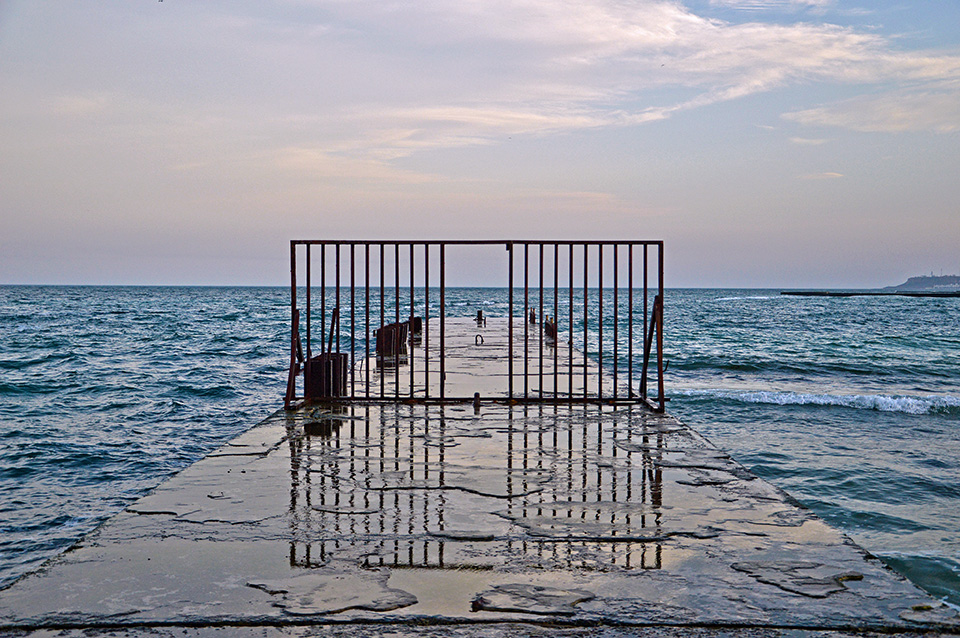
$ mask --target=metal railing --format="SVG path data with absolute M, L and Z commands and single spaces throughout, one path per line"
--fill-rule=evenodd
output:
M 285 405 L 289 408 L 302 401 L 347 402 L 361 401 L 456 402 L 483 400 L 532 402 L 644 403 L 661 412 L 665 406 L 663 375 L 663 241 L 530 241 L 526 240 L 380 241 L 292 240 L 290 244 L 291 286 L 291 352 Z M 487 313 L 451 314 L 449 302 L 448 276 L 464 275 L 455 269 L 448 274 L 448 264 L 459 249 L 505 247 L 505 285 L 483 292 Z M 496 334 L 506 333 L 506 343 L 485 350 L 503 355 L 486 358 L 493 379 L 506 381 L 501 388 L 485 385 L 483 393 L 465 391 L 463 383 L 451 383 L 448 377 L 461 375 L 458 366 L 465 358 L 464 339 L 479 345 L 491 334 L 466 334 L 465 323 L 485 328 L 487 319 L 494 321 Z M 656 382 L 656 396 L 648 395 L 650 382 Z M 296 379 L 303 374 L 302 393 Z

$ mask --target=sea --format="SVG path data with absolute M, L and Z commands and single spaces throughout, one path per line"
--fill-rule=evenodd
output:
M 664 294 L 664 344 L 668 409 L 754 472 L 779 487 L 897 571 L 945 602 L 960 608 L 960 298 L 836 297 L 782 297 L 779 290 L 669 289 Z M 245 287 L 0 286 L 0 588 L 65 550 L 136 499 L 281 407 L 289 355 L 289 288 Z M 447 289 L 447 316 L 506 315 L 508 295 L 504 289 Z M 627 295 L 617 297 L 620 317 L 627 316 Z M 595 355 L 599 346 L 594 342 L 579 345 Z M 430 316 L 439 316 L 434 295 Z

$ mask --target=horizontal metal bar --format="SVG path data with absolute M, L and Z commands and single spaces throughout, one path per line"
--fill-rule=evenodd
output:
M 663 240 L 378 240 L 374 241 L 366 240 L 290 240 L 293 245 L 338 245 L 405 246 L 409 245 L 420 246 L 461 245 L 505 245 L 509 244 L 533 246 L 537 245 L 580 246 L 587 245 L 591 246 L 608 245 L 663 246 Z
M 401 396 L 399 399 L 389 395 L 388 397 L 358 397 L 354 400 L 348 397 L 312 400 L 303 404 L 308 405 L 379 405 L 386 404 L 435 405 L 477 403 L 476 397 L 417 397 Z M 538 397 L 518 397 L 511 398 L 505 397 L 481 397 L 480 404 L 510 405 L 531 404 L 565 405 L 574 404 L 617 405 L 636 405 L 645 404 L 650 405 L 652 399 L 643 399 L 638 397 L 631 399 L 621 398 L 615 399 L 608 397 L 603 398 L 578 396 L 568 398 Z M 302 397 L 296 397 L 295 401 L 304 401 Z

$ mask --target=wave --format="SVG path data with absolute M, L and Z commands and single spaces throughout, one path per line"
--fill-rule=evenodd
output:
M 932 395 L 924 397 L 880 395 L 840 395 L 769 391 L 740 391 L 717 389 L 679 390 L 672 393 L 680 396 L 699 397 L 749 403 L 786 406 L 790 405 L 809 406 L 839 407 L 886 412 L 895 412 L 918 415 L 923 414 L 960 414 L 960 397 L 948 395 Z

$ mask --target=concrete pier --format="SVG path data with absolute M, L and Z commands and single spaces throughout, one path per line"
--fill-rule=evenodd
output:
M 947 633 L 960 630 L 957 613 L 929 597 L 771 485 L 760 480 L 678 420 L 640 406 L 472 405 L 427 405 L 398 403 L 278 412 L 142 498 L 64 554 L 0 593 L 0 634 L 41 636 L 218 635 L 261 636 L 734 636 Z M 460 363 L 448 352 L 451 379 L 467 388 L 481 387 L 489 366 L 464 344 Z M 476 342 L 466 327 L 462 338 Z M 498 361 L 494 349 L 483 355 Z

